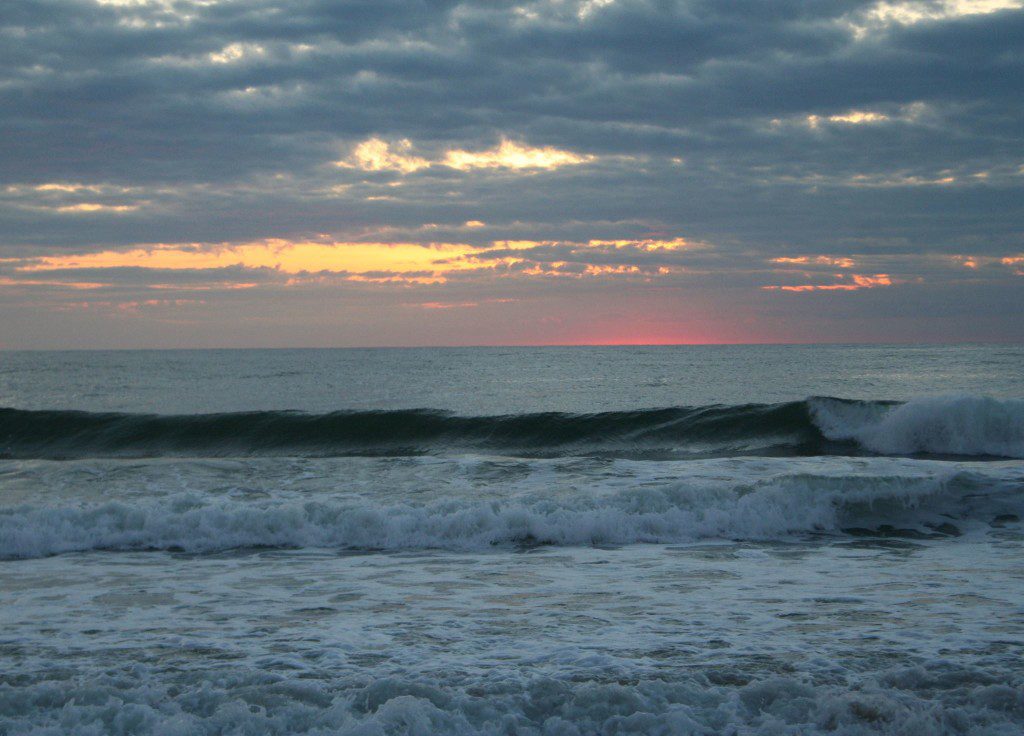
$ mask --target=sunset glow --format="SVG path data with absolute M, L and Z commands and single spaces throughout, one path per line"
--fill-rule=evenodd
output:
M 76 255 L 40 257 L 19 262 L 14 269 L 20 273 L 106 269 L 143 269 L 155 271 L 196 271 L 237 267 L 245 269 L 268 269 L 282 274 L 313 277 L 330 273 L 343 275 L 355 281 L 376 282 L 442 283 L 451 273 L 466 271 L 502 272 L 508 275 L 527 276 L 583 277 L 638 274 L 663 275 L 678 269 L 661 265 L 649 269 L 626 263 L 598 264 L 585 262 L 589 252 L 607 257 L 637 252 L 654 254 L 680 252 L 701 247 L 679 238 L 670 240 L 591 240 L 584 244 L 540 241 L 500 241 L 487 245 L 475 246 L 457 243 L 405 243 L 365 242 L 325 243 L 273 241 L 212 246 L 193 245 L 165 245 L 121 251 L 103 251 Z M 535 250 L 539 256 L 554 248 L 564 250 L 563 259 L 531 258 Z M 286 283 L 301 284 L 303 279 L 297 278 Z
M 80 255 L 42 257 L 19 268 L 25 272 L 95 268 L 138 268 L 166 270 L 213 269 L 237 266 L 253 269 L 272 269 L 287 274 L 315 273 L 327 271 L 355 273 L 374 271 L 388 271 L 398 274 L 415 271 L 455 270 L 468 267 L 459 258 L 478 250 L 469 246 L 450 243 L 431 245 L 404 243 L 293 243 L 281 241 L 220 246 L 213 248 L 198 246 L 158 246 L 154 248 L 125 251 L 104 251 Z

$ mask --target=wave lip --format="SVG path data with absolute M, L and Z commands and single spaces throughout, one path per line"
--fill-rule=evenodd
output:
M 0 456 L 14 458 L 148 457 L 155 456 L 219 457 L 264 455 L 329 456 L 360 455 L 411 455 L 450 452 L 485 452 L 532 457 L 604 454 L 655 459 L 744 455 L 854 455 L 859 454 L 1024 457 L 1024 401 L 965 396 L 919 398 L 908 402 L 856 401 L 823 397 L 775 404 L 717 405 L 584 414 L 536 413 L 489 416 L 460 416 L 438 410 L 344 411 L 321 414 L 275 411 L 188 415 L 157 415 L 0 409 Z

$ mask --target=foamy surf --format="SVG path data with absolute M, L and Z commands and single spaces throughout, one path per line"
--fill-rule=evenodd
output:
M 811 415 L 816 426 L 827 439 L 842 441 L 854 441 L 865 450 L 885 455 L 901 455 L 924 454 L 1024 458 L 1024 401 L 972 396 L 937 396 L 918 398 L 901 404 L 889 405 L 866 402 L 853 402 L 822 398 L 809 400 Z
M 627 683 L 615 681 L 615 660 L 604 660 L 604 671 L 590 681 L 565 680 L 542 673 L 503 673 L 502 678 L 483 676 L 470 687 L 441 677 L 382 676 L 374 679 L 351 677 L 328 683 L 287 675 L 245 671 L 231 677 L 215 676 L 186 680 L 169 688 L 145 671 L 105 672 L 88 682 L 47 681 L 2 698 L 9 711 L 39 728 L 35 733 L 95 734 L 100 729 L 115 733 L 194 734 L 245 733 L 274 734 L 400 735 L 557 734 L 687 735 L 730 734 L 918 734 L 977 734 L 1003 736 L 1015 733 L 1015 716 L 1021 696 L 1018 688 L 1000 682 L 1001 672 L 962 667 L 938 659 L 917 667 L 895 666 L 882 672 L 813 681 L 787 674 L 769 675 L 733 666 L 709 666 L 702 672 L 683 672 L 670 682 L 654 673 Z M 45 708 L 51 702 L 68 702 L 57 714 Z M 579 662 L 576 668 L 594 667 L 595 662 Z
M 868 533 L 880 531 L 922 538 L 955 535 L 963 528 L 1024 514 L 1024 476 L 1009 467 L 988 473 L 943 469 L 940 462 L 927 472 L 894 469 L 893 474 L 774 474 L 758 479 L 736 468 L 732 479 L 692 479 L 674 482 L 645 480 L 643 462 L 629 465 L 635 474 L 633 487 L 605 486 L 596 478 L 593 487 L 554 494 L 553 489 L 482 499 L 466 496 L 438 499 L 423 504 L 385 503 L 368 498 L 338 498 L 326 493 L 326 500 L 303 500 L 292 495 L 266 500 L 212 497 L 189 493 L 170 494 L 159 499 L 56 506 L 25 505 L 0 511 L 0 558 L 31 558 L 75 551 L 163 550 L 204 553 L 252 547 L 383 550 L 434 549 L 477 551 L 512 545 L 620 545 L 693 542 L 700 540 L 775 540 L 811 534 Z
M 4 354 L 0 395 L 21 409 L 0 410 L 0 734 L 277 734 L 581 736 L 585 734 L 1008 736 L 1024 729 L 1024 587 L 1020 583 L 1024 498 L 1017 400 L 981 398 L 985 391 L 1024 398 L 1020 347 L 876 348 L 780 348 Z M 967 396 L 913 399 L 954 388 Z M 839 393 L 876 401 L 818 398 Z

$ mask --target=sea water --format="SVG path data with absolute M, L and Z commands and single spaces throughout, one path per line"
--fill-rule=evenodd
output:
M 0 353 L 0 734 L 81 734 L 1020 734 L 1024 725 L 1024 348 L 1017 346 L 717 347 Z

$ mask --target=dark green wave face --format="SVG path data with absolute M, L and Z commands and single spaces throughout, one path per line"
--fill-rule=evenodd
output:
M 467 417 L 434 410 L 342 411 L 318 415 L 293 412 L 251 412 L 193 415 L 157 415 L 0 409 L 0 453 L 11 458 L 47 458 L 181 456 L 211 457 L 241 455 L 417 455 L 444 451 L 487 452 L 539 457 L 583 454 L 649 458 L 708 457 L 755 453 L 776 455 L 847 454 L 859 452 L 855 442 L 828 440 L 815 425 L 809 401 L 774 404 L 721 405 L 585 414 L 551 413 Z
M 717 456 L 757 451 L 775 454 L 813 454 L 837 448 L 824 437 L 814 424 L 806 401 L 779 404 L 656 409 L 588 414 L 548 413 L 467 417 L 434 410 L 342 411 L 319 415 L 290 412 L 253 412 L 199 415 L 155 415 L 0 409 L 0 452 L 11 458 L 64 458 L 98 456 L 137 456 L 184 455 L 205 457 L 235 455 L 383 455 L 426 454 L 442 451 L 479 451 L 538 456 L 605 453 L 618 456 L 671 457 L 682 455 Z
M 603 456 L 658 460 L 749 455 L 784 456 L 835 455 L 871 455 L 993 458 L 1024 457 L 1024 402 L 956 396 L 918 399 L 907 402 L 857 401 L 825 397 L 773 404 L 718 405 L 577 414 L 557 412 L 470 416 L 429 409 L 330 412 L 323 414 L 271 411 L 184 415 L 97 413 L 75 411 L 0 409 L 0 456 L 15 458 L 149 457 L 164 456 L 211 457 L 242 456 L 391 456 L 454 453 L 483 453 L 526 457 Z

